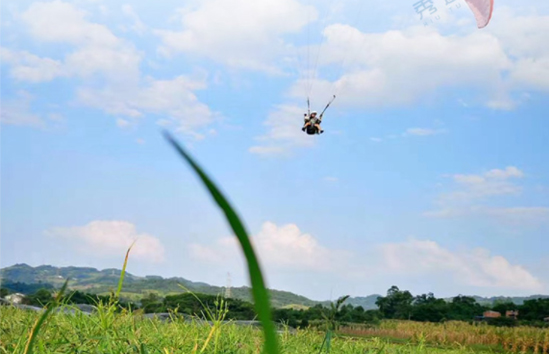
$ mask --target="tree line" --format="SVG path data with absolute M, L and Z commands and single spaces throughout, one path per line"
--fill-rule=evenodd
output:
M 490 310 L 500 313 L 500 318 L 487 318 L 489 324 L 514 326 L 520 324 L 536 325 L 543 326 L 545 318 L 549 317 L 549 298 L 526 300 L 521 306 L 511 302 L 496 302 L 491 306 L 479 304 L 473 297 L 465 296 L 456 296 L 450 301 L 436 297 L 431 293 L 419 295 L 414 297 L 409 291 L 401 290 L 396 286 L 392 286 L 385 297 L 378 297 L 376 303 L 383 318 L 392 319 L 404 319 L 423 322 L 441 322 L 450 320 L 465 321 L 471 321 L 482 316 L 485 312 Z M 513 310 L 519 313 L 517 319 L 505 317 L 507 312 Z
M 549 298 L 526 300 L 521 306 L 511 302 L 496 302 L 491 306 L 479 304 L 473 297 L 457 296 L 448 301 L 436 297 L 431 293 L 414 296 L 407 290 L 401 290 L 396 286 L 392 286 L 387 292 L 386 296 L 379 296 L 376 302 L 378 309 L 366 311 L 363 307 L 342 304 L 334 319 L 341 323 L 363 323 L 375 325 L 384 319 L 394 319 L 424 322 L 441 322 L 453 320 L 470 322 L 482 315 L 485 311 L 492 310 L 500 313 L 503 317 L 487 320 L 490 324 L 502 326 L 528 325 L 547 326 L 543 319 L 549 317 Z M 121 301 L 119 307 L 137 309 L 145 313 L 155 313 L 176 312 L 180 314 L 195 316 L 201 314 L 204 306 L 215 308 L 218 297 L 213 295 L 184 293 L 162 297 L 150 292 L 138 302 Z M 323 320 L 327 310 L 325 306 L 318 304 L 308 308 L 273 308 L 274 321 L 285 323 L 293 327 L 306 327 L 313 323 Z M 227 311 L 226 319 L 239 320 L 254 320 L 256 316 L 253 304 L 242 300 L 230 298 L 225 300 Z M 87 304 L 94 305 L 99 302 L 108 303 L 110 297 L 73 291 L 65 295 L 64 302 L 71 304 Z M 37 306 L 43 306 L 52 300 L 52 288 L 38 290 L 24 299 L 24 303 Z M 505 317 L 507 310 L 519 310 L 518 320 Z M 2 289 L 2 297 L 8 292 Z

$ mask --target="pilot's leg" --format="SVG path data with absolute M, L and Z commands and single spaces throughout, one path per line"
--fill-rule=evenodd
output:
M 317 128 L 317 132 L 320 134 L 324 132 L 323 131 L 320 126 L 319 124 L 315 124 L 315 127 Z

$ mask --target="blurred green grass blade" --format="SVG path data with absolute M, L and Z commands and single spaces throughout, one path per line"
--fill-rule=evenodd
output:
M 36 322 L 32 329 L 23 353 L 25 354 L 29 354 L 33 353 L 34 345 L 35 340 L 43 324 L 52 311 L 56 308 L 60 301 L 68 285 L 69 278 L 68 280 L 67 278 L 64 284 L 53 301 L 53 302 L 49 304 L 44 312 Z
M 172 137 L 168 132 L 164 132 L 164 136 L 173 146 L 177 151 L 191 166 L 198 175 L 210 193 L 213 198 L 224 213 L 231 227 L 238 239 L 247 261 L 249 273 L 256 310 L 259 318 L 262 324 L 265 338 L 265 348 L 268 354 L 278 354 L 278 344 L 276 331 L 272 319 L 271 308 L 269 300 L 269 296 L 264 282 L 262 273 L 256 256 L 247 233 L 241 221 L 229 203 L 219 190 L 206 174 Z
M 140 354 L 148 354 L 148 352 L 147 351 L 144 343 L 141 343 L 140 348 Z
M 120 294 L 121 293 L 126 269 L 129 256 L 129 254 L 136 241 L 134 241 L 127 250 L 121 273 L 118 284 L 118 287 L 115 295 L 116 299 L 118 299 Z

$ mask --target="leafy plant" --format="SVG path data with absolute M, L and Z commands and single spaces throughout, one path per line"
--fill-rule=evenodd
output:
M 337 330 L 338 326 L 337 319 L 337 315 L 341 308 L 343 303 L 351 296 L 347 295 L 339 298 L 335 303 L 331 302 L 330 307 L 328 314 L 323 313 L 323 317 L 325 318 L 326 324 L 326 333 L 319 353 L 323 351 L 324 345 L 326 345 L 326 349 L 329 354 L 330 349 L 332 333 Z
M 28 338 L 28 340 L 23 353 L 26 354 L 32 354 L 34 347 L 34 343 L 39 332 L 48 317 L 51 313 L 58 305 L 67 287 L 69 279 L 67 279 L 62 287 L 53 301 L 49 303 L 46 307 L 46 311 L 39 317 L 32 328 Z

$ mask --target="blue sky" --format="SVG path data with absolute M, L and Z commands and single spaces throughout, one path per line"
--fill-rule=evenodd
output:
M 414 10 L 414 0 L 388 2 L 268 0 L 213 0 L 161 3 L 90 0 L 41 2 L 2 1 L 1 88 L 1 267 L 16 263 L 113 267 L 120 267 L 126 247 L 138 239 L 127 270 L 138 275 L 178 276 L 224 286 L 228 272 L 234 285 L 248 284 L 241 254 L 221 214 L 194 175 L 161 137 L 162 128 L 173 132 L 221 186 L 244 219 L 261 259 L 269 286 L 322 300 L 345 294 L 356 296 L 385 292 L 392 284 L 418 293 L 498 295 L 524 295 L 549 293 L 549 201 L 549 122 L 549 3 L 539 0 L 517 5 L 511 1 L 496 1 L 492 22 L 481 31 L 463 1 L 451 8 L 438 0 L 432 22 L 425 25 Z M 338 97 L 325 115 L 323 136 L 306 136 L 300 129 L 308 91 L 314 108 L 319 111 L 335 92 Z

